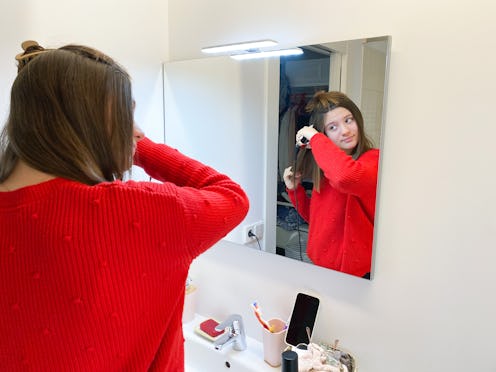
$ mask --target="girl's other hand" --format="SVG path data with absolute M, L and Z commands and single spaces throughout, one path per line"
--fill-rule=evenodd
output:
M 144 138 L 145 136 L 144 132 L 136 125 L 136 123 L 134 124 L 133 133 L 133 157 L 134 155 L 136 150 L 137 142 L 138 142 Z
M 287 189 L 292 190 L 293 190 L 297 187 L 300 182 L 301 178 L 301 174 L 299 173 L 294 174 L 292 170 L 292 166 L 290 166 L 285 169 L 283 173 L 283 179 L 285 183 Z

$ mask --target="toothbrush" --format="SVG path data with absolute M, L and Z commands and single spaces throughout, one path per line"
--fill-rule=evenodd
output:
M 263 319 L 261 315 L 261 310 L 257 302 L 256 301 L 252 303 L 252 306 L 254 310 L 255 315 L 258 320 L 262 326 L 270 332 L 272 332 L 271 326 L 268 323 L 268 322 Z

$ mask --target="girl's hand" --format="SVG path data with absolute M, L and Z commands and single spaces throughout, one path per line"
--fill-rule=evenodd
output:
M 297 187 L 300 182 L 301 178 L 301 174 L 299 173 L 293 174 L 292 167 L 290 166 L 285 169 L 283 173 L 283 179 L 288 190 L 293 190 Z
M 312 127 L 314 126 L 312 125 L 308 126 L 306 126 L 300 129 L 296 134 L 296 144 L 300 147 L 304 145 L 306 145 L 309 149 L 309 143 L 311 139 L 314 135 L 318 133 L 318 131 Z M 303 137 L 304 139 L 305 137 L 308 141 L 305 143 L 302 142 Z
M 144 138 L 145 136 L 144 132 L 136 125 L 136 123 L 134 124 L 133 133 L 133 157 L 134 155 L 136 150 L 137 142 L 138 142 Z

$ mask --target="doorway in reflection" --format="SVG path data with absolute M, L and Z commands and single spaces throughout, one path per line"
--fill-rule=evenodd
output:
M 284 168 L 294 164 L 298 150 L 295 146 L 295 134 L 302 127 L 308 125 L 309 116 L 305 109 L 308 102 L 317 91 L 329 90 L 329 82 L 331 58 L 332 51 L 322 46 L 308 46 L 302 48 L 304 52 L 302 55 L 280 59 L 279 111 L 278 152 L 277 210 L 276 233 L 276 254 L 311 263 L 306 253 L 308 233 L 308 223 L 299 216 L 289 199 L 283 179 Z M 313 186 L 311 179 L 303 179 L 302 184 L 310 195 Z

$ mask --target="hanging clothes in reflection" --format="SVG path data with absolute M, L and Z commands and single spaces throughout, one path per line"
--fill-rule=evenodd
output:
M 294 162 L 296 148 L 295 147 L 295 136 L 297 131 L 302 127 L 308 124 L 309 115 L 305 111 L 305 106 L 309 99 L 313 94 L 302 93 L 290 94 L 289 105 L 280 117 L 279 128 L 278 151 L 278 159 L 279 181 L 283 181 L 283 170 Z

